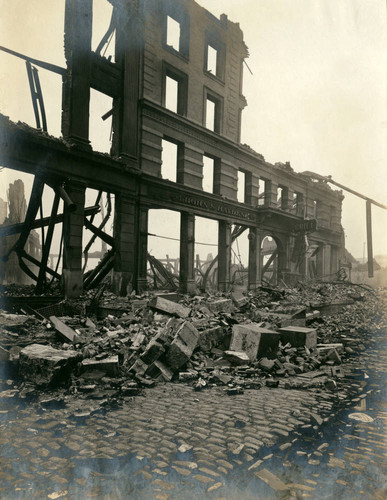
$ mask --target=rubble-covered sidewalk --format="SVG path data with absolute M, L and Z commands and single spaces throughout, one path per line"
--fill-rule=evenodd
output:
M 309 495 L 318 486 L 285 481 L 272 469 L 273 449 L 282 457 L 282 466 L 291 467 L 288 457 L 291 451 L 305 453 L 306 467 L 318 468 L 326 458 L 332 442 L 310 453 L 298 449 L 301 435 L 317 438 L 344 407 L 358 405 L 358 415 L 367 415 L 361 405 L 364 380 L 358 379 L 358 368 L 376 334 L 385 331 L 380 299 L 370 290 L 343 284 L 321 284 L 285 290 L 264 288 L 246 295 L 178 297 L 174 294 L 143 295 L 120 299 L 106 292 L 97 300 L 91 295 L 80 301 L 42 308 L 34 315 L 1 313 L 2 423 L 3 493 L 9 494 L 13 487 L 19 488 L 16 497 L 45 494 L 81 498 L 93 493 L 124 498 L 135 491 L 139 498 L 190 498 L 200 493 L 214 499 L 227 489 L 227 499 L 239 494 L 241 485 L 246 481 L 251 495 L 253 481 L 269 495 Z M 114 472 L 120 483 L 103 485 L 96 477 Z

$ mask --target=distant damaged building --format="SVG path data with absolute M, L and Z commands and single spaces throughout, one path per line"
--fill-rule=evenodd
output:
M 24 244 L 31 228 L 46 227 L 46 236 L 36 280 L 40 288 L 47 275 L 59 278 L 58 273 L 48 267 L 48 257 L 54 224 L 63 222 L 63 281 L 67 297 L 78 297 L 83 289 L 95 286 L 112 271 L 112 281 L 116 293 L 126 294 L 129 289 L 144 290 L 148 281 L 148 211 L 157 207 L 180 212 L 180 252 L 179 283 L 183 292 L 195 289 L 195 215 L 218 221 L 217 288 L 227 291 L 230 286 L 231 245 L 233 239 L 247 230 L 249 242 L 248 287 L 253 290 L 264 279 L 291 284 L 306 277 L 324 277 L 336 274 L 344 248 L 344 238 L 341 223 L 342 192 L 333 190 L 323 181 L 314 182 L 306 176 L 295 173 L 289 164 L 269 164 L 262 156 L 240 142 L 242 112 L 247 103 L 242 93 L 243 64 L 248 53 L 239 24 L 231 22 L 226 15 L 217 18 L 192 0 L 111 0 L 113 14 L 104 36 L 95 51 L 91 50 L 93 0 L 65 0 L 65 52 L 67 67 L 63 68 L 13 53 L 27 60 L 28 74 L 34 88 L 33 99 L 38 128 L 45 130 L 45 115 L 42 95 L 35 66 L 57 73 L 63 82 L 62 117 L 62 139 L 53 138 L 40 130 L 11 122 L 4 114 L 0 118 L 0 165 L 36 175 L 24 226 L 6 230 L 20 236 L 15 249 L 21 259 L 26 259 Z M 112 98 L 113 106 L 102 118 L 112 117 L 112 146 L 110 155 L 93 152 L 89 139 L 89 109 L 91 88 Z M 85 207 L 85 191 L 89 188 L 114 195 L 114 231 L 112 236 L 93 223 L 98 206 Z M 85 244 L 83 237 L 84 226 L 108 245 L 109 249 L 93 272 L 84 277 L 82 258 Z M 49 220 L 38 219 L 38 201 L 45 183 L 57 193 Z M 115 33 L 115 57 L 104 58 L 104 47 Z M 162 151 L 171 143 L 175 158 L 167 170 Z M 64 214 L 58 213 L 59 200 L 64 202 Z

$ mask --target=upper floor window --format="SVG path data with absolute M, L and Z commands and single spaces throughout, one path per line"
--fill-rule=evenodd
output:
M 207 192 L 214 193 L 214 187 L 215 165 L 215 160 L 212 158 L 205 155 L 203 157 L 203 177 L 202 186 L 203 190 Z
M 217 133 L 221 133 L 222 123 L 222 119 L 223 107 L 222 98 L 211 92 L 205 89 L 204 98 L 205 109 L 204 110 L 204 121 L 205 127 Z
M 166 43 L 170 47 L 171 47 L 177 51 L 180 51 L 181 26 L 179 22 L 167 15 Z
M 175 182 L 177 181 L 178 159 L 178 146 L 177 144 L 163 138 L 162 143 L 162 157 L 161 174 L 162 178 Z
M 189 54 L 189 16 L 183 9 L 176 6 L 174 2 L 169 2 L 169 5 L 166 5 L 164 12 L 163 41 L 164 47 L 166 48 L 187 58 Z
M 220 79 L 220 80 L 224 80 L 225 66 L 225 45 L 212 34 L 207 32 L 206 35 L 205 53 L 204 64 L 204 68 L 207 73 Z
M 247 202 L 246 201 L 246 175 L 243 171 L 239 170 L 238 172 L 237 193 L 237 198 L 238 202 L 243 203 Z
M 186 115 L 187 108 L 188 78 L 186 74 L 176 69 L 164 62 L 163 65 L 163 105 L 170 110 L 181 115 Z

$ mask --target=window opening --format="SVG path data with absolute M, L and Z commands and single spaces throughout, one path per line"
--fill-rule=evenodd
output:
M 177 181 L 177 173 L 178 151 L 178 145 L 168 140 L 162 139 L 162 161 L 161 170 L 162 178 L 175 182 Z
M 175 79 L 167 75 L 165 85 L 166 90 L 165 99 L 165 107 L 171 111 L 178 113 L 178 92 L 179 82 Z
M 218 65 L 218 52 L 215 48 L 208 44 L 207 47 L 207 65 L 206 70 L 214 75 L 219 76 L 217 71 Z
M 245 194 L 246 180 L 246 176 L 244 172 L 238 170 L 237 196 L 238 202 L 243 203 L 245 203 Z
M 214 163 L 215 163 L 214 159 L 206 156 L 204 156 L 203 159 L 203 190 L 207 192 L 214 193 Z
M 206 128 L 211 129 L 209 130 L 215 131 L 215 112 L 216 104 L 214 101 L 207 97 L 206 102 Z
M 167 45 L 178 51 L 180 50 L 180 44 L 181 28 L 180 23 L 176 21 L 176 20 L 169 16 L 167 16 L 167 32 L 166 41 Z
M 258 206 L 262 206 L 265 205 L 265 180 L 263 179 L 259 179 L 258 196 Z

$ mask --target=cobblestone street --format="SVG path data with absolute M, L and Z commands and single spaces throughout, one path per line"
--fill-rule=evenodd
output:
M 386 433 L 384 424 L 387 414 L 384 383 L 386 368 L 386 346 L 382 331 L 367 343 L 367 349 L 362 357 L 344 365 L 346 376 L 338 393 L 318 389 L 292 390 L 281 388 L 247 389 L 243 395 L 227 396 L 221 388 L 213 388 L 197 393 L 187 384 L 165 384 L 146 390 L 144 395 L 127 399 L 124 404 L 116 407 L 106 406 L 105 401 L 67 397 L 61 406 L 42 395 L 40 402 L 28 403 L 13 397 L 13 384 L 4 380 L 1 404 L 1 498 L 126 498 L 153 499 L 212 498 L 216 499 L 281 498 L 384 498 Z M 349 416 L 353 414 L 368 414 L 370 422 L 357 421 Z

